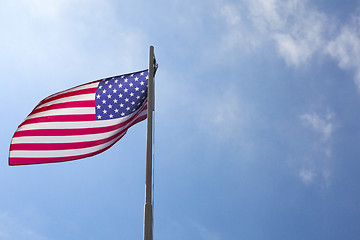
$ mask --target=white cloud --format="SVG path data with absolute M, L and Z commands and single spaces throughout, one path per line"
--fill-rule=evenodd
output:
M 354 79 L 357 86 L 360 91 L 360 16 L 356 16 L 358 17 L 353 17 L 352 22 L 342 27 L 340 34 L 333 40 L 329 42 L 326 49 L 328 53 L 332 57 L 337 60 L 340 68 L 354 71 L 355 73 Z
M 320 116 L 316 113 L 308 114 L 304 114 L 300 116 L 301 119 L 315 131 L 321 134 L 322 135 L 322 139 L 326 141 L 329 140 L 334 130 L 334 113 L 330 112 L 326 112 L 328 113 L 323 117 Z
M 307 185 L 312 184 L 317 180 L 322 182 L 324 187 L 329 187 L 331 180 L 331 170 L 329 167 L 329 162 L 331 159 L 331 153 L 332 149 L 331 145 L 332 139 L 333 134 L 336 128 L 335 119 L 335 115 L 332 111 L 327 111 L 326 114 L 312 113 L 307 113 L 300 116 L 300 118 L 305 125 L 310 129 L 320 135 L 319 137 L 315 137 L 310 143 L 316 147 L 312 150 L 309 150 L 311 157 L 305 156 L 303 160 L 298 162 L 300 163 L 298 175 L 303 183 Z
M 303 63 L 312 55 L 312 51 L 308 48 L 308 44 L 306 41 L 296 40 L 290 35 L 288 34 L 275 34 L 274 36 L 274 40 L 276 41 L 279 53 L 285 60 L 288 65 L 293 65 L 298 66 Z
M 325 57 L 329 56 L 338 62 L 339 68 L 346 70 L 354 71 L 354 81 L 360 91 L 360 14 L 358 13 L 353 15 L 350 22 L 341 24 L 328 15 L 314 7 L 310 1 L 292 0 L 288 1 L 282 0 L 244 0 L 243 4 L 233 3 L 228 3 L 219 8 L 219 15 L 223 17 L 227 26 L 227 32 L 222 38 L 222 43 L 220 46 L 220 52 L 231 52 L 235 48 L 242 47 L 243 50 L 255 49 L 260 46 L 269 45 L 276 50 L 281 58 L 283 58 L 288 66 L 299 67 L 309 63 L 315 54 Z M 340 32 L 334 34 L 334 29 L 340 29 Z
M 305 184 L 309 184 L 313 182 L 315 175 L 316 175 L 313 169 L 302 169 L 301 171 L 300 169 L 299 176 L 301 179 Z
M 325 15 L 311 8 L 307 5 L 305 1 L 294 0 L 290 1 L 274 0 L 269 1 L 263 0 L 257 0 L 250 3 L 251 20 L 256 28 L 266 36 L 274 40 L 278 51 L 279 55 L 284 58 L 288 65 L 297 66 L 307 63 L 311 56 L 321 49 L 323 41 L 323 34 L 327 20 Z
M 221 15 L 223 15 L 224 16 L 226 20 L 229 25 L 236 25 L 240 23 L 241 19 L 241 18 L 237 10 L 233 6 L 229 4 L 226 4 L 220 8 Z

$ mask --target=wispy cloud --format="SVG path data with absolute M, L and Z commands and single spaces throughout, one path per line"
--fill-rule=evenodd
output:
M 319 114 L 315 113 L 310 113 L 312 114 L 307 113 L 300 116 L 304 123 L 311 127 L 311 129 L 321 134 L 323 140 L 325 141 L 329 140 L 334 130 L 334 121 L 333 123 L 334 117 L 334 113 L 332 112 L 327 112 L 325 116 L 323 117 L 319 116 Z
M 333 58 L 338 64 L 341 69 L 353 71 L 355 83 L 360 91 L 360 14 L 355 12 L 350 21 L 351 22 L 341 24 L 324 12 L 320 11 L 313 6 L 310 1 L 293 0 L 289 1 L 279 0 L 244 0 L 243 4 L 229 3 L 225 4 L 219 11 L 225 20 L 228 30 L 223 39 L 222 50 L 230 51 L 234 48 L 241 46 L 246 50 L 250 48 L 253 49 L 268 44 L 277 51 L 278 55 L 284 60 L 288 66 L 296 67 L 300 67 L 307 64 L 312 60 L 314 55 Z M 339 32 L 333 31 L 340 28 Z
M 255 27 L 275 41 L 276 47 L 280 56 L 283 57 L 288 65 L 299 66 L 305 63 L 318 51 L 319 51 L 323 43 L 323 33 L 327 19 L 325 15 L 313 9 L 304 1 L 294 0 L 290 1 L 274 0 L 268 1 L 262 0 L 250 1 L 249 7 L 251 14 L 251 19 Z
M 327 188 L 330 184 L 331 170 L 329 167 L 329 163 L 331 156 L 332 149 L 331 145 L 333 134 L 336 128 L 335 119 L 335 115 L 332 111 L 328 111 L 324 114 L 316 113 L 310 113 L 302 114 L 300 118 L 304 125 L 306 127 L 319 135 L 319 136 L 313 138 L 312 143 L 315 148 L 312 153 L 312 157 L 305 156 L 301 164 L 298 174 L 300 178 L 304 183 L 308 185 L 312 183 L 317 179 L 320 179 L 324 184 Z
M 342 27 L 341 31 L 337 37 L 329 42 L 326 49 L 328 53 L 337 61 L 340 68 L 354 71 L 355 73 L 354 79 L 357 86 L 360 91 L 360 15 L 358 16 L 353 16 L 350 23 Z
M 315 175 L 315 170 L 313 169 L 301 169 L 299 173 L 299 176 L 304 183 L 307 184 L 311 184 L 309 183 L 313 182 L 314 178 L 316 174 Z

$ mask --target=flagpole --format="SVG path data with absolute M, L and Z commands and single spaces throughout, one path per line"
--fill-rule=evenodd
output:
M 152 138 L 153 134 L 152 132 L 153 122 L 154 100 L 154 80 L 153 82 L 155 61 L 154 54 L 154 47 L 150 45 L 149 58 L 148 86 L 148 97 L 147 120 L 147 136 L 146 159 L 146 185 L 145 195 L 144 218 L 144 240 L 153 240 L 153 217 L 152 194 L 152 185 L 153 187 L 152 180 L 153 180 L 152 175 L 152 170 L 153 172 L 152 165 Z

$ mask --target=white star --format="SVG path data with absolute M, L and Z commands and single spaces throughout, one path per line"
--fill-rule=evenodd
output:
M 116 79 L 115 82 L 116 84 L 118 81 L 118 79 Z
M 98 115 L 97 118 L 100 119 L 101 119 L 101 115 Z
M 116 102 L 119 100 L 115 99 L 113 101 L 114 103 L 118 103 Z
M 121 107 L 123 107 L 125 105 L 121 103 L 120 106 Z
M 124 78 L 124 75 L 122 75 L 121 78 Z
M 140 74 L 141 76 L 144 75 L 144 72 L 141 72 Z
M 130 103 L 133 105 L 136 103 L 133 101 Z
M 102 92 L 105 94 L 106 92 L 105 88 Z
M 125 102 L 128 102 L 130 100 L 127 98 L 126 97 Z
M 111 98 L 111 95 L 109 93 L 107 97 L 110 98 Z
M 137 87 L 134 89 L 137 91 L 139 91 L 139 88 Z
M 145 90 L 142 90 L 141 93 L 145 93 Z
M 112 88 L 112 85 L 110 83 L 109 88 Z
M 106 114 L 107 112 L 107 110 L 103 110 L 103 113 Z
M 113 93 L 116 93 L 117 91 L 117 89 L 113 89 Z
M 109 103 L 108 108 L 111 109 L 112 107 L 111 103 L 110 105 Z
M 138 81 L 139 78 L 137 77 L 135 77 L 135 81 Z
M 148 76 L 146 76 L 146 79 L 148 79 Z
M 127 77 L 124 81 L 124 82 L 128 82 L 128 81 Z
M 133 74 L 129 75 L 132 77 L 135 75 Z
M 102 100 L 102 103 L 105 104 L 106 102 L 106 100 Z
M 119 94 L 119 98 L 122 98 L 123 95 L 121 94 Z
M 127 107 L 126 110 L 129 111 L 130 109 L 130 107 Z
M 97 109 L 100 109 L 102 107 L 99 105 L 97 105 Z
M 122 88 L 122 84 L 120 82 L 119 87 L 120 88 Z
M 133 87 L 133 83 L 130 83 L 129 86 L 132 87 Z
M 137 99 L 141 98 L 140 97 L 139 94 L 136 98 Z
M 122 111 L 121 116 L 124 116 L 126 114 L 123 112 Z
M 99 98 L 100 100 L 100 95 L 99 94 L 96 96 L 98 100 Z
M 131 97 L 134 96 L 134 93 L 131 92 L 130 95 Z
M 125 87 L 124 92 L 128 92 L 128 89 L 126 88 Z
M 108 84 L 109 81 L 106 81 L 105 84 Z
M 117 109 L 113 110 L 116 112 L 114 113 L 118 113 L 119 110 Z
M 111 118 L 113 118 L 113 115 L 111 114 L 108 116 Z
M 142 81 L 139 83 L 142 85 L 144 85 L 144 82 Z
M 102 89 L 102 85 L 101 86 L 100 84 L 99 89 Z

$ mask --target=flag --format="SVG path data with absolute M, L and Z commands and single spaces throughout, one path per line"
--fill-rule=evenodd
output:
M 9 165 L 20 165 L 59 162 L 80 159 L 98 154 L 108 149 L 124 136 L 131 126 L 147 118 L 148 70 L 102 79 L 71 88 L 67 90 L 51 95 L 41 101 L 19 126 L 14 135 L 10 144 Z

